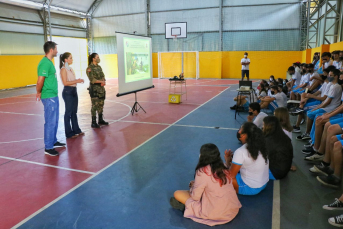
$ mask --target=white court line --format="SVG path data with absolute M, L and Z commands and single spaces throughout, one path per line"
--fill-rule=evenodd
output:
M 159 125 L 174 126 L 184 127 L 201 128 L 213 129 L 216 127 L 206 126 L 200 126 L 190 125 L 174 124 L 162 123 L 146 122 L 133 121 L 129 121 L 121 120 L 120 122 L 134 123 L 145 124 Z M 219 129 L 232 130 L 240 130 L 236 128 L 231 128 L 219 127 Z
M 0 142 L 0 144 L 16 143 L 21 142 L 31 141 L 36 140 L 40 140 L 44 138 L 34 138 L 36 139 L 32 139 L 20 140 L 14 141 L 4 142 Z
M 19 159 L 8 157 L 0 156 L 0 158 L 9 160 L 14 161 L 23 162 L 32 164 L 39 165 L 47 167 L 51 167 L 53 168 L 66 170 L 76 172 L 84 173 L 88 174 L 92 174 L 92 175 L 96 173 L 87 171 L 73 169 L 57 166 L 41 163 L 30 161 Z
M 8 105 L 22 103 L 26 103 L 33 102 L 33 103 L 37 101 L 26 101 L 24 102 L 20 102 L 8 103 L 0 104 L 0 106 L 3 105 Z
M 68 191 L 51 202 L 40 209 L 23 220 L 13 227 L 11 228 L 17 228 L 19 227 L 35 216 L 66 196 L 70 193 L 72 192 L 98 175 L 119 161 L 125 157 L 129 155 L 137 149 L 146 143 L 150 141 L 171 127 L 169 126 L 149 139 L 139 145 L 124 155 L 113 162 L 96 173 Z M 173 123 L 174 124 L 178 122 L 192 113 L 204 105 L 223 93 L 225 90 L 220 93 L 207 101 L 200 106 L 196 108 L 192 111 L 190 112 L 186 115 L 182 117 L 178 120 Z
M 21 115 L 36 116 L 41 116 L 43 115 L 35 114 L 31 114 L 23 113 L 9 112 L 0 111 L 0 113 L 13 114 Z
M 280 192 L 280 180 L 274 180 L 273 195 L 273 203 L 272 220 L 272 229 L 280 229 Z

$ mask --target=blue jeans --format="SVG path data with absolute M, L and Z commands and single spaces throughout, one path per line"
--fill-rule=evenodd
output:
M 44 116 L 45 120 L 44 129 L 44 139 L 45 149 L 53 149 L 54 145 L 57 141 L 56 134 L 57 134 L 59 115 L 59 101 L 58 97 L 55 97 L 51 98 L 41 99 L 42 102 L 44 106 Z
M 65 134 L 67 138 L 69 138 L 77 134 L 81 134 L 81 129 L 79 128 L 77 116 L 78 104 L 78 96 L 76 87 L 66 86 L 65 86 L 62 93 L 62 96 L 65 103 L 65 111 L 64 120 Z

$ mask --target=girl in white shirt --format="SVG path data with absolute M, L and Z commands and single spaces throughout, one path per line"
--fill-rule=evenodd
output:
M 230 169 L 230 173 L 232 177 L 232 181 L 235 189 L 238 194 L 245 195 L 255 195 L 262 191 L 266 186 L 269 179 L 269 165 L 267 157 L 267 153 L 264 136 L 262 130 L 254 124 L 250 122 L 247 122 L 243 124 L 238 133 L 239 139 L 243 144 L 243 146 L 237 149 L 233 154 L 231 150 L 225 152 L 225 156 L 226 164 Z

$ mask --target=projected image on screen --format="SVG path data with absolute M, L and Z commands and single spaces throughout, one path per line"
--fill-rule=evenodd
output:
M 124 41 L 125 75 L 125 83 L 133 82 L 148 79 L 151 77 L 150 56 L 150 42 L 147 40 L 136 38 L 124 38 L 123 41 Z

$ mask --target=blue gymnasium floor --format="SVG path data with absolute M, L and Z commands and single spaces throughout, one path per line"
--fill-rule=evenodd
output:
M 175 190 L 182 189 L 187 189 L 189 181 L 194 178 L 194 169 L 197 163 L 201 145 L 205 143 L 213 143 L 217 145 L 223 156 L 225 149 L 235 150 L 240 146 L 236 138 L 237 129 L 245 121 L 245 116 L 237 116 L 237 122 L 234 118 L 234 112 L 228 108 L 233 105 L 232 99 L 236 94 L 231 87 L 219 95 L 176 123 L 181 125 L 173 125 L 134 150 L 126 156 L 103 171 L 26 222 L 19 228 L 113 228 L 117 229 L 124 228 L 210 228 L 183 217 L 181 212 L 170 208 L 169 199 Z M 261 228 L 266 229 L 272 227 L 273 192 L 273 182 L 269 181 L 266 189 L 256 196 L 238 196 L 243 206 L 238 215 L 232 222 L 215 228 Z

